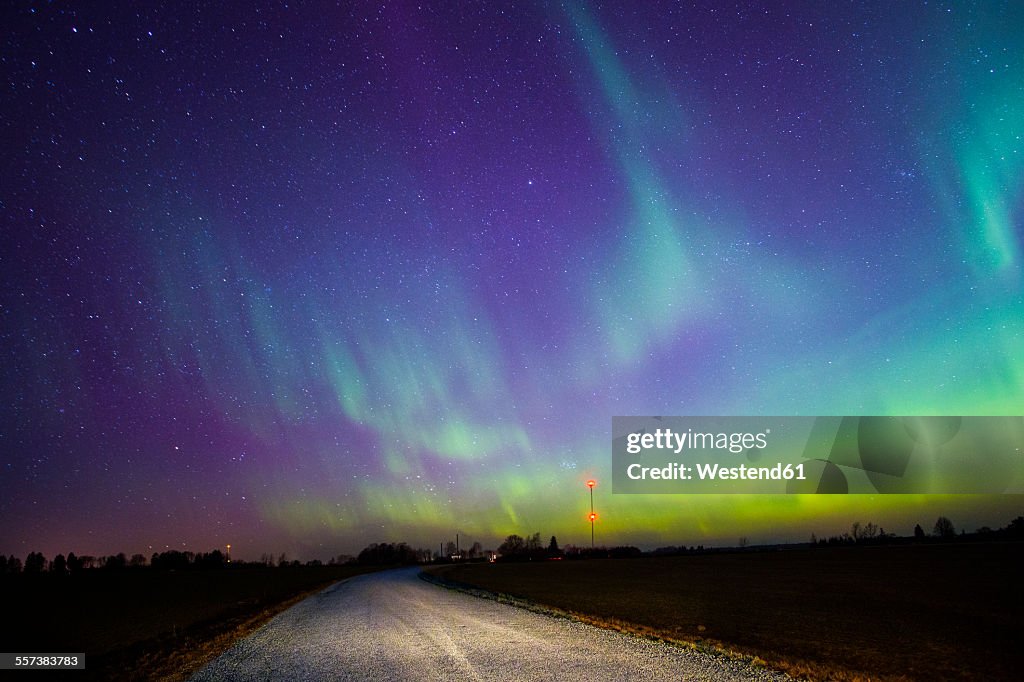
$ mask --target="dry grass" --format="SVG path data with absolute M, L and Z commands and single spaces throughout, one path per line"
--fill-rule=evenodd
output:
M 743 655 L 803 678 L 839 680 L 920 680 L 1017 679 L 1024 663 L 1022 627 L 1021 544 L 966 544 L 888 547 L 859 547 L 709 555 L 666 558 L 464 565 L 431 569 L 443 578 L 530 600 L 590 623 L 650 637 Z

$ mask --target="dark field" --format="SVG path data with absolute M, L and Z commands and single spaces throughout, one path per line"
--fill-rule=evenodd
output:
M 764 660 L 773 667 L 816 679 L 866 679 L 965 680 L 1020 679 L 1024 665 L 1022 543 L 823 548 L 652 558 L 457 565 L 430 570 L 445 578 L 520 597 L 581 616 L 585 621 L 672 640 L 707 643 Z
M 2 650 L 8 652 L 85 652 L 86 672 L 62 673 L 75 679 L 181 679 L 231 644 L 295 601 L 336 581 L 369 570 L 363 567 L 318 567 L 254 568 L 172 571 L 126 569 L 119 571 L 91 570 L 75 576 L 33 575 L 4 576 L 0 583 L 0 597 L 3 601 Z

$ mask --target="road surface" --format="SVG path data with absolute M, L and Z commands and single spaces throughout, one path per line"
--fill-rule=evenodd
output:
M 684 649 L 533 612 L 439 587 L 417 578 L 418 569 L 411 568 L 364 575 L 337 584 L 291 607 L 198 672 L 193 681 L 235 680 L 601 680 L 789 680 L 786 676 L 704 653 Z

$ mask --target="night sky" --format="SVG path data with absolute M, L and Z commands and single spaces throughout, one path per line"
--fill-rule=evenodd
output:
M 1000 526 L 1023 511 L 1021 497 L 610 495 L 612 415 L 1021 414 L 1024 403 L 1024 6 L 1020 3 L 787 3 L 767 9 L 721 3 L 185 3 L 162 9 L 143 3 L 6 2 L 2 14 L 0 193 L 0 553 L 146 553 L 172 548 L 205 551 L 230 543 L 242 559 L 282 550 L 301 560 L 355 552 L 370 541 L 402 541 L 429 548 L 460 535 L 493 548 L 509 533 L 557 535 L 562 544 L 589 542 L 587 478 L 596 477 L 599 544 L 752 544 L 840 533 L 858 519 L 904 535 L 945 513 L 959 527 Z

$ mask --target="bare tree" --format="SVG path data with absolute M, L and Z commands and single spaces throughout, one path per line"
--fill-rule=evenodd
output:
M 951 520 L 944 516 L 939 516 L 934 525 L 933 534 L 934 536 L 944 539 L 950 539 L 956 535 L 955 527 Z

